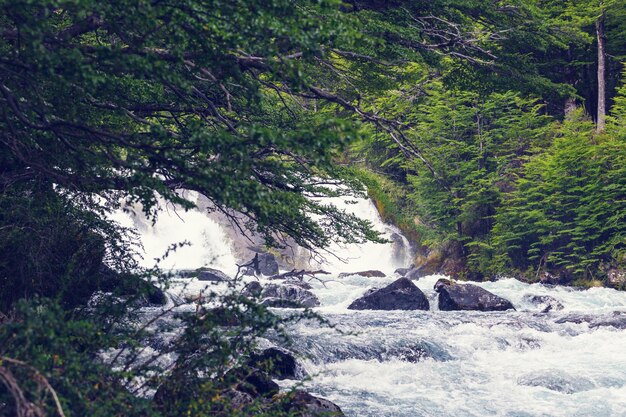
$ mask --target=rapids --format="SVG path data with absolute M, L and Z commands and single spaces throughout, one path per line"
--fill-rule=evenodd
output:
M 511 301 L 517 310 L 506 312 L 438 312 L 433 285 L 439 277 L 429 276 L 414 282 L 430 299 L 431 311 L 351 311 L 346 307 L 369 288 L 387 285 L 399 277 L 392 272 L 411 263 L 406 238 L 392 243 L 332 247 L 327 269 L 333 273 L 325 284 L 312 280 L 313 290 L 322 304 L 314 309 L 338 327 L 334 329 L 312 322 L 301 322 L 291 328 L 294 346 L 311 378 L 302 383 L 309 392 L 333 400 L 348 416 L 363 417 L 508 416 L 512 417 L 549 416 L 626 416 L 626 293 L 604 288 L 583 290 L 522 283 L 511 278 L 477 284 L 488 290 Z M 174 253 L 165 264 L 174 269 L 211 265 L 232 274 L 235 260 L 230 250 L 232 242 L 228 242 L 219 225 L 200 212 L 163 213 L 154 227 L 122 211 L 114 216 L 121 224 L 138 226 L 148 262 L 173 243 L 188 239 L 192 245 Z M 400 232 L 391 226 L 383 224 L 371 202 L 361 200 L 345 207 L 365 218 L 388 237 Z M 528 300 L 528 295 L 548 295 L 561 302 L 563 309 L 544 313 Z M 339 272 L 378 269 L 388 274 L 386 278 L 369 278 L 353 275 L 338 279 Z M 175 291 L 196 292 L 206 284 L 196 281 L 183 283 Z M 287 388 L 293 383 L 282 381 L 280 386 Z

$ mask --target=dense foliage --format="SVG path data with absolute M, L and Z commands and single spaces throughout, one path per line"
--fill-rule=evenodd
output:
M 140 305 L 163 302 L 167 279 L 158 268 L 138 268 L 133 233 L 110 221 L 107 214 L 125 204 L 139 204 L 151 219 L 158 217 L 160 200 L 192 208 L 181 189 L 197 191 L 244 232 L 262 236 L 269 247 L 290 241 L 310 250 L 323 250 L 331 241 L 358 242 L 380 239 L 364 221 L 324 203 L 323 196 L 353 196 L 368 191 L 386 220 L 396 223 L 418 244 L 420 260 L 435 252 L 456 258 L 450 273 L 479 280 L 509 273 L 532 280 L 555 274 L 558 282 L 601 280 L 625 264 L 626 87 L 620 86 L 621 61 L 626 54 L 624 18 L 626 5 L 622 0 L 588 1 L 514 0 L 506 1 L 436 0 L 430 1 L 326 0 L 105 2 L 61 0 L 0 1 L 0 415 L 267 415 L 296 414 L 279 395 L 270 401 L 234 404 L 228 394 L 248 376 L 236 371 L 260 335 L 280 331 L 284 321 L 240 294 L 207 297 L 223 310 L 187 312 L 177 319 L 181 330 L 165 353 L 176 353 L 175 365 L 160 361 L 163 352 L 140 361 L 163 328 L 136 328 L 134 313 Z M 221 326 L 224 312 L 237 317 L 237 327 Z

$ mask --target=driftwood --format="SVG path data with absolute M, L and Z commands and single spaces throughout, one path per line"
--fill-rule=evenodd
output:
M 316 276 L 320 274 L 329 275 L 331 273 L 323 270 L 310 271 L 302 269 L 301 270 L 293 269 L 293 270 L 280 274 L 272 276 L 268 279 L 274 280 L 281 279 L 296 278 L 301 281 L 305 281 L 305 277 L 309 281 L 314 280 L 319 281 L 325 288 L 327 282 L 336 281 L 331 279 L 324 280 Z

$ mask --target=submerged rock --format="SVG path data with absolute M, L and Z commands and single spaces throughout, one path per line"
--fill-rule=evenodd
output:
M 247 365 L 257 368 L 265 372 L 272 377 L 279 379 L 300 379 L 306 375 L 303 369 L 301 368 L 292 354 L 284 350 L 273 347 L 251 355 Z
M 408 278 L 400 278 L 384 288 L 372 291 L 368 291 L 365 295 L 351 303 L 348 309 L 357 310 L 429 310 L 429 303 L 426 297 L 419 288 L 414 285 Z
M 219 282 L 228 281 L 231 279 L 226 274 L 221 271 L 217 269 L 209 268 L 202 268 L 197 271 L 197 279 L 201 281 L 206 281 Z
M 523 296 L 523 300 L 538 307 L 542 313 L 546 313 L 550 311 L 554 311 L 563 310 L 564 307 L 562 303 L 555 298 L 551 296 L 545 295 L 540 295 L 526 294 Z
M 262 304 L 271 307 L 312 307 L 319 306 L 320 303 L 318 298 L 312 292 L 297 285 L 289 284 L 269 284 L 261 291 Z
M 612 327 L 616 329 L 622 330 L 626 329 L 626 312 L 622 311 L 615 311 L 609 314 L 597 315 L 580 314 L 576 313 L 567 315 L 556 320 L 555 323 L 559 324 L 570 323 L 578 324 L 585 323 L 589 324 L 589 328 L 608 327 Z
M 521 376 L 517 381 L 518 384 L 527 386 L 542 387 L 555 391 L 567 394 L 571 394 L 592 389 L 594 388 L 593 382 L 584 378 L 574 376 L 559 370 L 546 370 L 544 371 L 534 372 Z
M 493 311 L 501 311 L 514 309 L 513 305 L 509 301 L 473 284 L 460 284 L 444 279 L 440 279 L 434 286 L 435 290 L 439 293 L 438 299 L 439 309 L 443 311 L 464 310 Z
M 356 275 L 364 277 L 386 277 L 386 275 L 382 272 L 378 270 L 366 270 L 368 271 L 350 272 L 343 272 L 338 275 L 339 278 L 342 278 L 353 275 Z
M 302 390 L 297 390 L 292 393 L 288 394 L 288 397 L 284 399 L 285 403 L 285 411 L 293 413 L 294 416 L 303 417 L 341 417 L 345 416 L 339 406 L 326 399 L 314 396 Z

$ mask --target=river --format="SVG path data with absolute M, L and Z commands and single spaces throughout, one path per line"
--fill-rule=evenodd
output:
M 440 276 L 428 276 L 414 282 L 430 299 L 431 311 L 355 311 L 346 309 L 348 305 L 370 288 L 386 286 L 400 276 L 393 273 L 398 266 L 407 266 L 410 258 L 409 251 L 399 254 L 396 244 L 366 244 L 331 248 L 326 267 L 331 273 L 326 283 L 310 282 L 322 305 L 314 309 L 338 328 L 323 327 L 312 321 L 299 323 L 291 328 L 294 346 L 310 378 L 303 383 L 310 392 L 332 400 L 349 416 L 367 417 L 504 416 L 514 417 L 565 416 L 626 416 L 626 293 L 606 288 L 578 289 L 529 284 L 506 278 L 477 285 L 512 302 L 517 311 L 497 312 L 438 311 L 433 285 Z M 144 258 L 148 264 L 171 243 L 187 240 L 192 244 L 168 258 L 164 265 L 174 269 L 213 266 L 233 274 L 235 260 L 225 234 L 218 224 L 200 212 L 164 213 L 155 226 L 143 223 L 123 212 L 115 216 L 123 224 L 138 227 L 146 253 Z M 371 202 L 363 199 L 349 209 L 373 222 L 373 226 L 388 236 L 399 231 L 391 226 L 383 224 Z M 543 313 L 541 308 L 528 300 L 531 295 L 550 296 L 563 306 L 562 310 Z M 388 276 L 381 278 L 369 278 L 356 275 L 338 278 L 338 272 L 379 269 Z M 206 284 L 201 282 L 184 282 L 172 292 L 196 292 Z M 281 386 L 287 390 L 293 383 L 282 381 Z

